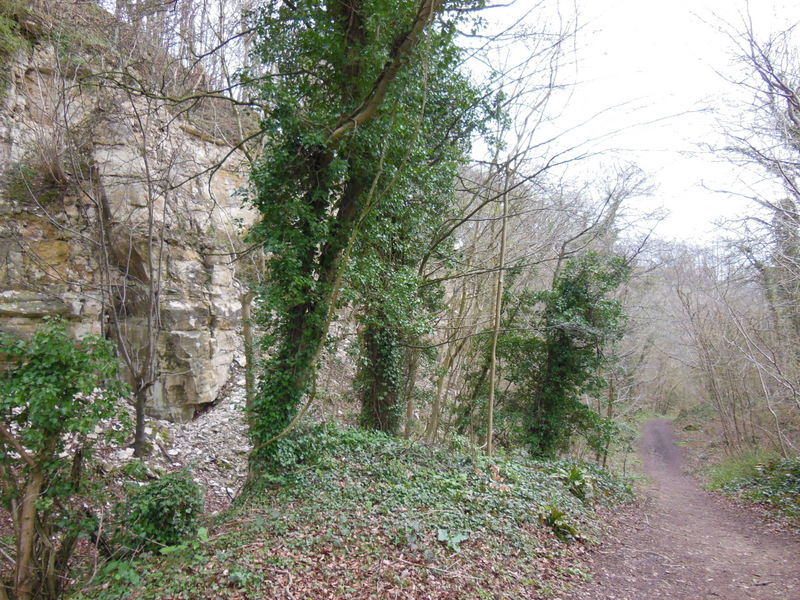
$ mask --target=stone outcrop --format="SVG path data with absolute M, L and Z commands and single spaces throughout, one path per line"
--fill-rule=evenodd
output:
M 0 329 L 27 335 L 47 314 L 68 318 L 76 334 L 101 333 L 121 339 L 134 364 L 147 350 L 149 339 L 154 343 L 156 364 L 149 413 L 181 422 L 191 418 L 197 406 L 214 401 L 227 380 L 238 351 L 242 286 L 237 280 L 235 253 L 239 248 L 240 227 L 253 223 L 254 212 L 243 208 L 239 191 L 246 181 L 240 156 L 229 146 L 211 137 L 159 102 L 110 85 L 81 71 L 66 74 L 53 46 L 39 43 L 30 53 L 17 55 L 12 63 L 10 81 L 0 97 Z

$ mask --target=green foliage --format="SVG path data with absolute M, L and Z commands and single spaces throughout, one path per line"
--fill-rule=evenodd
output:
M 0 57 L 6 58 L 16 52 L 30 49 L 33 44 L 46 43 L 53 48 L 58 58 L 59 66 L 66 73 L 79 69 L 94 59 L 115 54 L 116 50 L 112 42 L 114 17 L 98 6 L 88 3 L 83 3 L 76 7 L 65 5 L 60 7 L 64 11 L 54 11 L 45 6 L 43 10 L 33 3 L 20 0 L 0 0 Z
M 126 477 L 134 481 L 139 481 L 143 482 L 148 480 L 150 478 L 151 474 L 145 462 L 140 459 L 134 459 L 125 463 L 122 467 L 122 474 Z
M 229 573 L 229 579 L 237 588 L 245 587 L 251 584 L 260 577 L 260 575 L 244 569 L 237 570 L 234 570 Z
M 117 415 L 117 400 L 127 391 L 117 379 L 118 366 L 113 343 L 102 338 L 88 337 L 78 340 L 72 339 L 63 320 L 49 319 L 28 341 L 0 333 L 0 355 L 8 367 L 0 376 L 0 499 L 5 509 L 15 508 L 17 547 L 31 548 L 26 556 L 17 556 L 18 563 L 30 559 L 33 565 L 26 574 L 39 598 L 55 598 L 68 577 L 69 559 L 80 535 L 93 531 L 97 525 L 88 508 L 95 500 L 96 491 L 89 487 L 97 473 L 87 467 L 95 443 L 119 443 L 127 426 Z M 26 511 L 33 514 L 35 528 L 20 517 Z
M 49 207 L 63 198 L 67 188 L 66 182 L 57 179 L 48 167 L 36 164 L 27 159 L 12 165 L 9 169 L 4 179 L 3 186 L 5 194 L 11 201 L 23 206 L 29 205 Z
M 613 445 L 623 446 L 630 443 L 630 432 L 623 436 L 623 427 L 613 419 L 601 416 L 595 411 L 587 407 L 587 410 L 580 409 L 573 414 L 571 426 L 575 434 L 584 438 L 588 447 L 599 460 L 607 454 Z
M 459 167 L 466 162 L 472 138 L 476 132 L 483 132 L 487 122 L 497 116 L 491 105 L 491 95 L 484 94 L 458 70 L 463 55 L 442 35 L 442 51 L 427 58 L 426 72 L 413 75 L 427 82 L 425 91 L 411 86 L 400 90 L 402 104 L 425 107 L 419 114 L 408 112 L 408 124 L 400 124 L 400 113 L 395 113 L 391 127 L 401 127 L 412 135 L 399 136 L 396 148 L 385 143 L 381 160 L 405 165 L 402 171 L 395 170 L 380 200 L 367 215 L 353 249 L 353 259 L 348 264 L 346 279 L 352 287 L 352 301 L 360 307 L 356 314 L 362 329 L 361 356 L 357 385 L 362 405 L 362 425 L 396 434 L 402 408 L 400 394 L 406 388 L 405 369 L 411 350 L 432 327 L 433 313 L 442 307 L 443 285 L 425 281 L 420 264 L 433 258 L 441 263 L 451 259 L 454 252 L 450 239 L 442 243 L 440 236 L 454 210 L 455 195 L 453 182 Z
M 562 469 L 558 474 L 563 481 L 567 488 L 571 493 L 582 501 L 586 501 L 592 498 L 594 491 L 592 478 L 582 469 L 576 465 L 572 465 L 567 469 Z
M 764 503 L 800 523 L 800 457 L 795 457 L 778 461 L 770 461 L 759 471 L 758 476 L 750 487 L 744 492 L 744 497 L 753 501 Z
M 557 538 L 563 542 L 568 542 L 574 540 L 578 535 L 578 529 L 568 521 L 568 515 L 562 510 L 556 507 L 551 506 L 547 506 L 540 515 L 540 519 L 541 523 L 549 527 Z
M 572 513 L 583 513 L 574 490 L 591 486 L 593 498 L 604 501 L 628 498 L 630 489 L 596 465 L 578 462 L 539 463 L 498 458 L 492 459 L 480 454 L 465 454 L 452 448 L 429 448 L 398 440 L 379 432 L 324 424 L 309 428 L 302 428 L 277 442 L 278 453 L 285 460 L 274 474 L 261 477 L 261 490 L 273 490 L 288 502 L 318 494 L 323 503 L 338 507 L 347 506 L 355 510 L 360 506 L 384 515 L 399 514 L 416 507 L 417 520 L 414 531 L 424 529 L 431 535 L 446 531 L 450 537 L 469 532 L 479 533 L 488 529 L 513 535 L 519 522 L 530 519 L 532 507 L 542 508 L 554 503 Z M 509 521 L 504 524 L 493 518 L 497 514 L 504 514 Z M 342 481 L 349 481 L 348 487 L 338 485 Z M 588 500 L 589 493 L 585 490 L 582 495 Z
M 9 60 L 16 53 L 28 51 L 31 46 L 31 41 L 19 24 L 21 18 L 31 15 L 31 10 L 26 3 L 16 0 L 0 0 L 0 60 L 5 64 L 9 64 Z M 0 73 L 0 99 L 11 83 L 9 78 L 12 72 L 10 68 L 4 68 Z
M 199 552 L 202 548 L 204 544 L 208 543 L 209 537 L 208 528 L 204 527 L 200 527 L 197 531 L 196 536 L 185 540 L 179 544 L 171 546 L 164 546 L 159 549 L 159 553 L 162 555 L 166 555 L 183 552 L 188 549 L 194 552 Z
M 42 497 L 63 500 L 80 489 L 80 482 L 74 481 L 70 471 L 76 458 L 86 459 L 93 445 L 99 441 L 121 441 L 124 429 L 124 421 L 118 421 L 116 402 L 127 390 L 116 378 L 118 370 L 114 345 L 110 341 L 95 337 L 74 340 L 67 331 L 66 322 L 50 318 L 28 341 L 0 333 L 0 354 L 10 366 L 0 377 L 0 420 L 38 468 L 47 473 L 48 482 Z M 8 437 L 0 437 L 0 466 L 10 485 L 3 487 L 2 501 L 5 505 L 18 498 L 21 491 L 20 479 L 32 470 Z
M 437 541 L 444 543 L 452 552 L 458 552 L 460 548 L 460 544 L 468 540 L 470 536 L 469 533 L 461 532 L 453 532 L 440 528 L 437 531 Z
M 265 111 L 262 122 L 268 146 L 251 174 L 254 204 L 262 218 L 250 235 L 269 252 L 268 279 L 259 291 L 259 322 L 265 333 L 263 344 L 267 359 L 260 378 L 259 390 L 251 406 L 250 430 L 256 449 L 253 454 L 254 466 L 271 461 L 272 449 L 266 444 L 291 421 L 315 377 L 316 359 L 325 340 L 332 311 L 342 285 L 342 269 L 363 227 L 372 243 L 398 251 L 401 244 L 390 231 L 382 230 L 382 220 L 368 218 L 372 210 L 401 215 L 424 206 L 431 188 L 440 189 L 464 152 L 472 126 L 462 126 L 479 96 L 456 71 L 461 56 L 456 44 L 456 21 L 467 18 L 470 11 L 454 11 L 452 18 L 440 13 L 435 24 L 424 27 L 409 46 L 401 43 L 413 26 L 419 4 L 416 0 L 393 0 L 356 4 L 335 0 L 300 0 L 294 3 L 270 0 L 253 14 L 257 32 L 256 55 L 275 75 L 252 81 Z M 448 4 L 449 9 L 478 6 L 481 1 L 465 0 Z M 356 126 L 353 116 L 371 102 L 376 104 Z M 394 307 L 388 327 L 398 327 L 399 301 Z M 396 360 L 394 352 L 382 352 L 384 362 Z M 386 84 L 377 95 L 376 84 L 383 76 Z M 401 50 L 406 53 L 399 62 L 392 54 Z M 387 289 L 396 290 L 397 279 L 393 279 Z M 387 379 L 388 394 L 395 384 Z M 397 69 L 386 69 L 394 59 Z M 382 371 L 393 376 L 393 367 Z M 330 133 L 343 126 L 339 135 Z
M 513 292 L 513 274 L 507 283 L 504 295 L 501 334 L 498 340 L 499 371 L 502 377 L 513 385 L 497 392 L 495 418 L 497 441 L 502 445 L 525 444 L 535 456 L 552 458 L 565 448 L 573 436 L 581 436 L 596 456 L 604 456 L 610 446 L 623 441 L 619 423 L 601 416 L 584 402 L 586 397 L 595 396 L 607 385 L 601 374 L 611 362 L 605 350 L 622 336 L 625 320 L 620 303 L 607 296 L 628 277 L 629 268 L 624 259 L 590 253 L 566 261 L 551 290 Z M 465 390 L 457 399 L 456 426 L 460 432 L 466 431 L 471 421 L 482 421 L 488 395 L 489 347 L 488 336 L 476 345 L 473 371 L 467 374 Z
M 400 398 L 403 383 L 402 376 L 403 361 L 405 354 L 400 344 L 398 332 L 391 328 L 372 323 L 362 329 L 361 337 L 363 350 L 360 359 L 359 370 L 355 385 L 361 397 L 361 410 L 360 423 L 362 427 L 373 429 L 395 435 L 399 428 L 402 409 Z
M 19 25 L 19 19 L 30 14 L 29 9 L 21 2 L 13 0 L 0 0 L 0 59 L 6 60 L 14 54 L 23 51 L 30 49 L 30 42 L 25 36 Z M 1 76 L 3 87 L 9 83 L 5 78 L 8 73 L 3 73 Z
M 589 504 L 596 501 L 605 501 L 610 498 L 629 499 L 633 498 L 633 491 L 628 481 L 611 475 L 607 470 L 595 463 L 563 459 L 556 461 L 549 461 L 543 469 L 552 477 L 562 483 L 571 494 L 585 503 Z
M 140 487 L 135 488 L 126 500 L 115 507 L 115 514 L 118 521 L 118 527 L 114 537 L 114 541 L 131 552 L 154 551 L 179 544 L 197 532 L 197 521 L 203 510 L 203 492 L 187 469 L 162 476 L 159 480 L 147 483 Z
M 98 574 L 98 578 L 99 582 L 109 584 L 125 586 L 132 585 L 136 585 L 140 582 L 141 578 L 132 564 L 128 561 L 116 560 L 112 560 L 105 563 Z
M 0 14 L 0 57 L 7 58 L 17 52 L 27 49 L 29 46 L 27 41 L 24 36 L 20 33 L 18 23 L 4 14 Z

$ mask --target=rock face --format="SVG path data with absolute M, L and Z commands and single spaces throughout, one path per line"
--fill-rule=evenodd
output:
M 255 221 L 237 194 L 245 182 L 240 156 L 229 146 L 208 136 L 159 101 L 106 85 L 78 70 L 67 74 L 53 46 L 39 44 L 30 53 L 17 55 L 11 66 L 11 81 L 0 94 L 0 329 L 27 335 L 47 314 L 68 318 L 76 334 L 101 333 L 117 339 L 129 366 L 145 369 L 152 348 L 149 413 L 181 422 L 191 418 L 197 406 L 214 401 L 227 380 L 238 348 L 242 289 L 232 254 L 239 248 L 239 230 Z

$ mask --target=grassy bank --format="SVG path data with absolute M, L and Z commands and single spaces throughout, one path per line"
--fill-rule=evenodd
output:
M 782 458 L 772 453 L 760 452 L 750 452 L 727 458 L 709 470 L 709 487 L 745 502 L 757 504 L 767 509 L 776 517 L 787 522 L 796 528 L 800 528 L 800 457 Z

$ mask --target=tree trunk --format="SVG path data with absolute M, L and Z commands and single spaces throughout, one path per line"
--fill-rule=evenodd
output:
M 351 109 L 354 86 L 362 82 L 348 80 L 359 68 L 359 15 L 355 14 L 356 4 L 340 1 L 328 3 L 333 18 L 347 29 L 340 32 L 345 43 L 345 52 L 352 50 L 353 62 L 340 71 L 345 112 L 330 126 L 328 138 L 310 148 L 301 148 L 296 160 L 297 178 L 307 202 L 307 214 L 298 225 L 304 239 L 316 241 L 291 256 L 298 262 L 297 275 L 309 282 L 296 304 L 281 308 L 280 322 L 275 333 L 276 343 L 262 378 L 263 386 L 252 402 L 250 431 L 255 445 L 251 454 L 251 477 L 272 461 L 270 445 L 291 431 L 309 405 L 309 400 L 301 410 L 300 404 L 306 392 L 314 387 L 318 357 L 325 341 L 337 302 L 342 270 L 362 221 L 370 209 L 371 198 L 364 198 L 365 191 L 374 189 L 375 171 L 358 164 L 349 164 L 348 179 L 344 182 L 330 180 L 327 171 L 345 137 L 371 120 L 378 112 L 403 65 L 408 61 L 440 6 L 439 0 L 421 0 L 414 19 L 390 44 L 384 67 L 369 87 L 371 91 Z M 324 222 L 327 232 L 320 236 L 318 229 Z M 337 17 L 353 17 L 345 22 Z
M 503 196 L 503 210 L 501 224 L 500 253 L 499 257 L 494 306 L 494 325 L 492 337 L 490 360 L 488 420 L 487 427 L 487 453 L 490 457 L 493 453 L 494 433 L 494 416 L 496 381 L 497 345 L 501 323 L 505 260 L 508 207 L 508 192 L 509 174 L 506 168 L 506 178 Z
M 36 506 L 44 481 L 44 475 L 40 471 L 33 469 L 29 477 L 19 510 L 19 523 L 14 590 L 14 600 L 33 600 L 34 596 L 35 579 L 35 570 L 33 560 L 33 552 L 36 534 Z
M 136 386 L 136 390 L 134 396 L 135 418 L 135 432 L 133 448 L 134 448 L 134 456 L 139 457 L 146 456 L 148 452 L 147 437 L 145 429 L 145 425 L 146 419 L 145 410 L 147 399 L 147 388 L 139 381 Z
M 407 440 L 411 438 L 412 432 L 414 413 L 414 395 L 416 387 L 416 375 L 419 363 L 420 349 L 409 348 L 406 353 L 406 368 L 404 393 L 405 407 L 405 414 L 404 433 L 403 437 Z
M 380 431 L 392 435 L 398 435 L 401 413 L 400 394 L 401 388 L 399 372 L 402 367 L 402 360 L 396 338 L 396 333 L 389 328 L 372 323 L 366 326 L 363 335 L 364 353 L 367 363 L 362 367 L 365 371 L 366 380 L 361 391 L 361 425 L 366 428 Z

